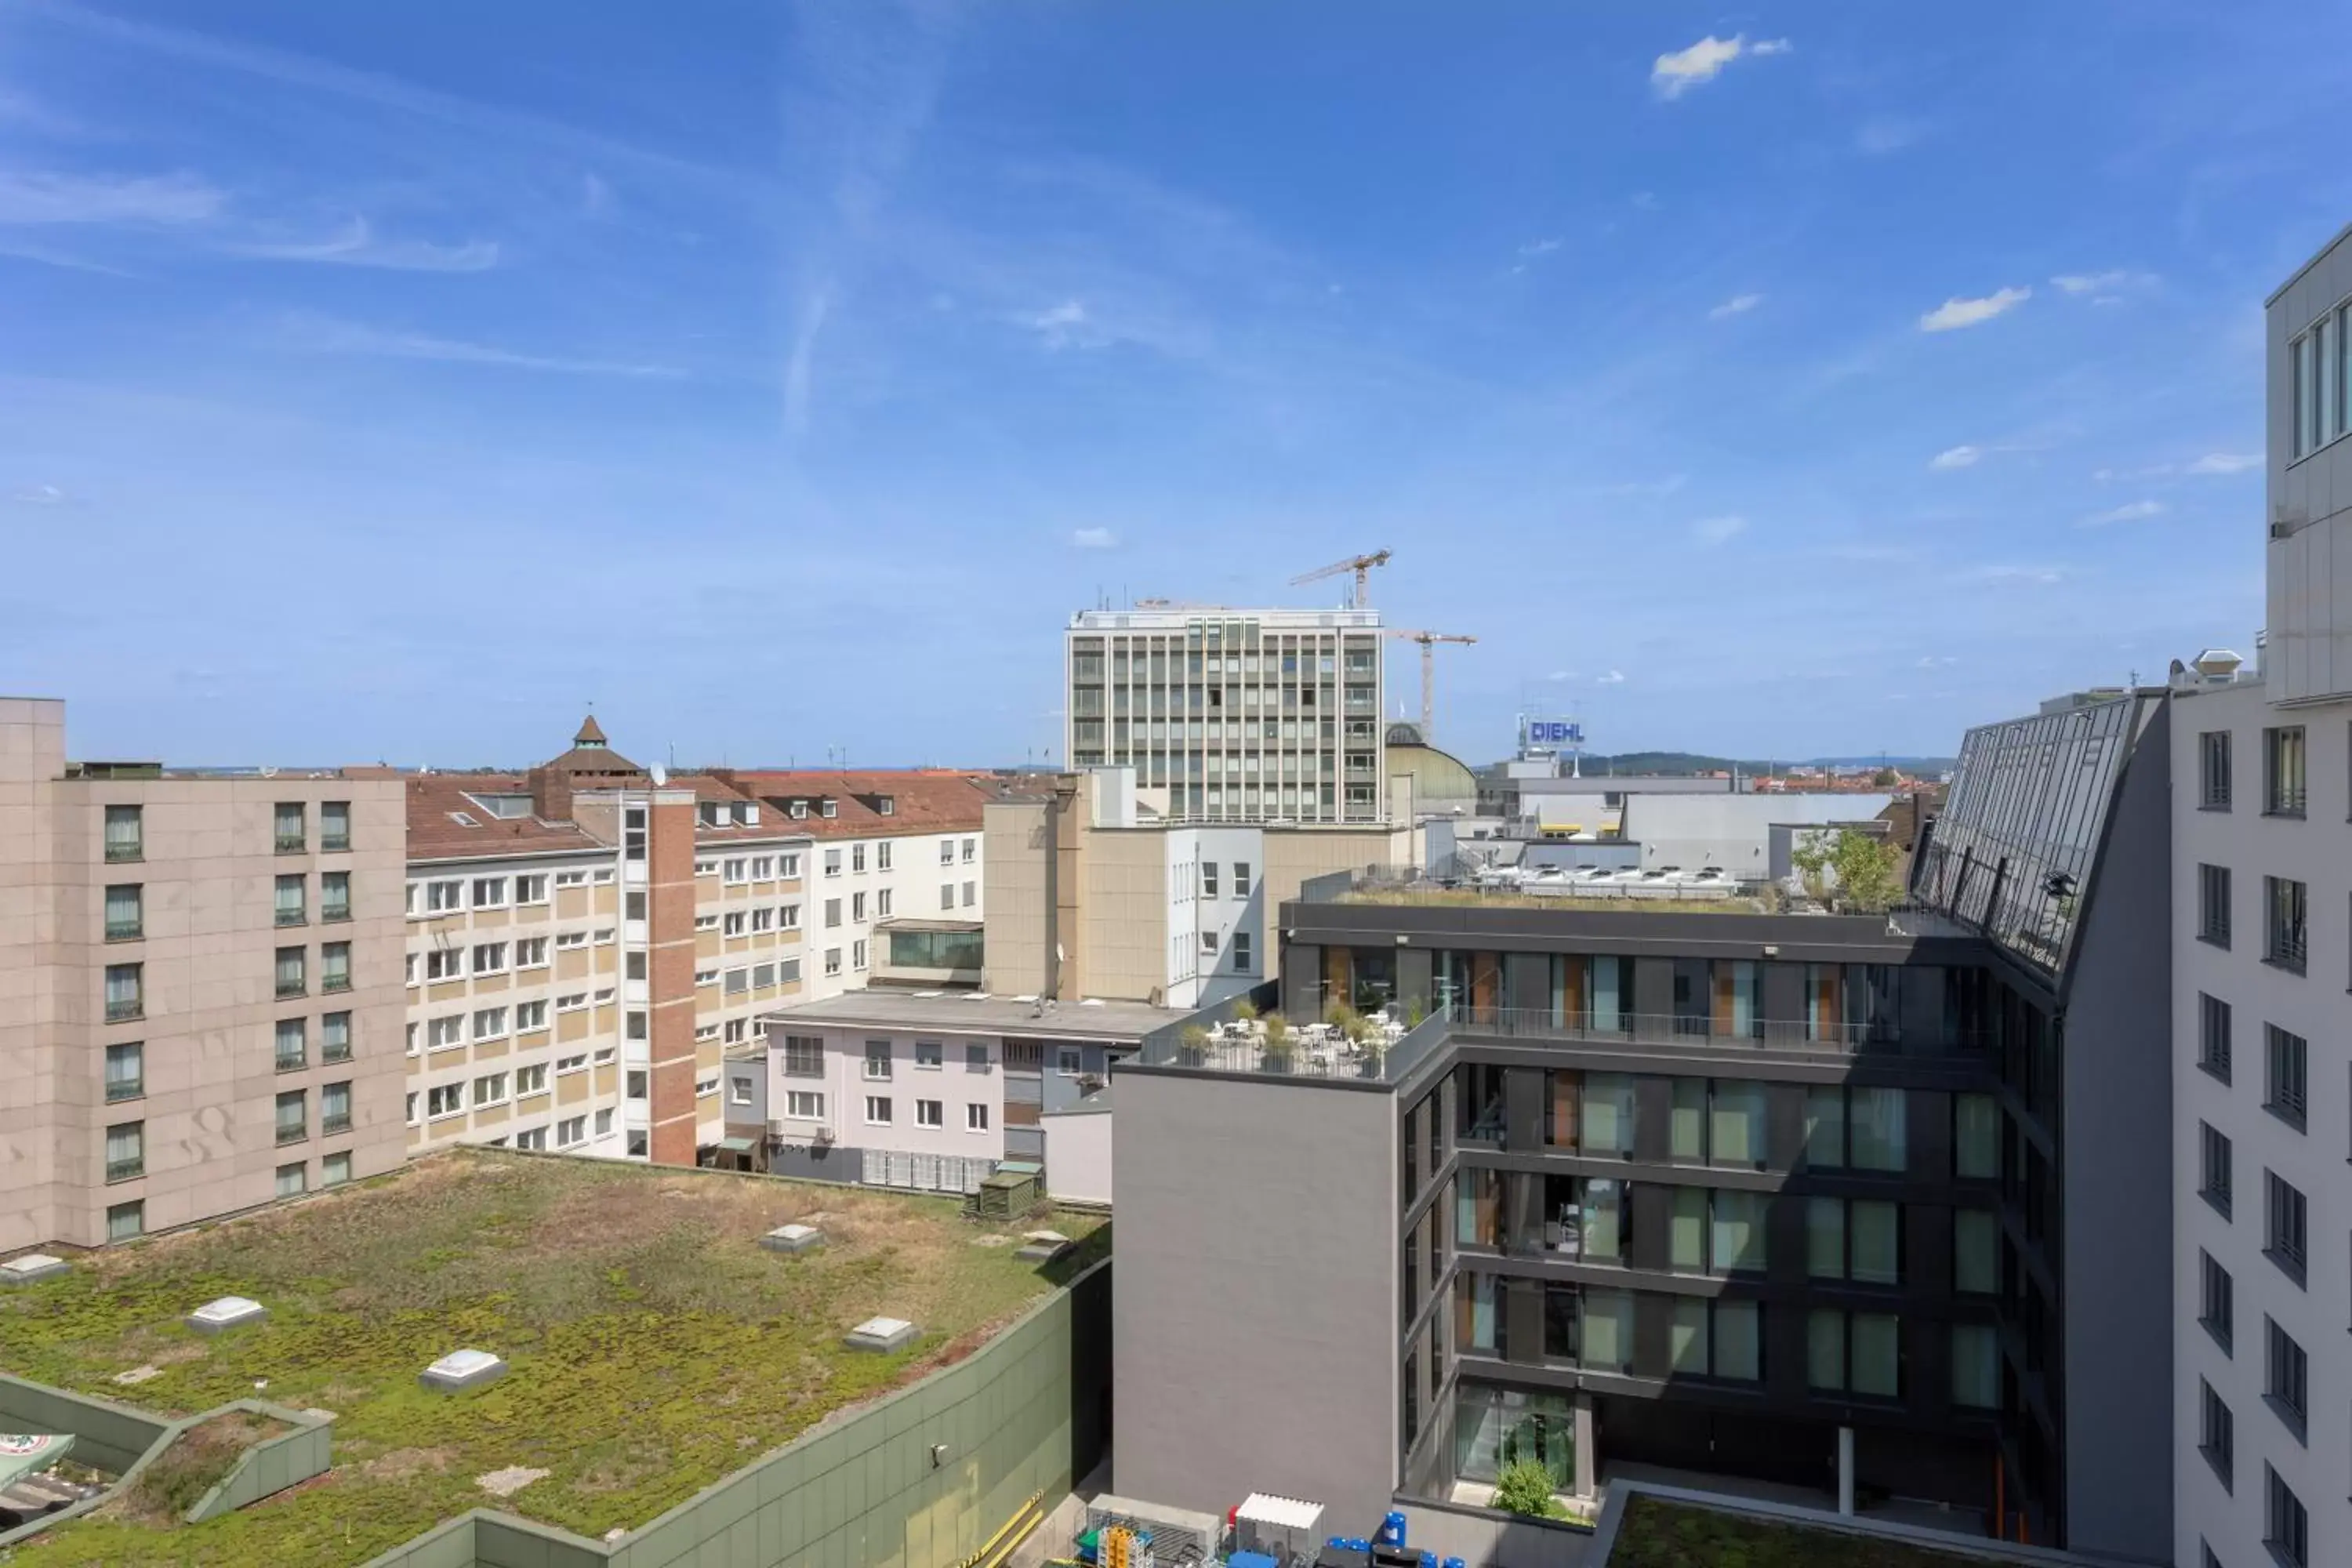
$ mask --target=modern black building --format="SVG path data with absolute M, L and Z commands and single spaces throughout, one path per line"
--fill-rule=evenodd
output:
M 1210 1509 L 1257 1489 L 1318 1498 L 1351 1516 L 1391 1494 L 1441 1498 L 1531 1458 L 1576 1494 L 1610 1467 L 1651 1467 L 1805 1486 L 1865 1509 L 1885 1499 L 1948 1506 L 1958 1527 L 2155 1563 L 2168 1552 L 2168 1368 L 2167 869 L 2162 703 L 2132 698 L 1971 733 L 1948 814 L 1916 859 L 1913 908 L 1874 915 L 1575 908 L 1326 880 L 1282 909 L 1282 1011 L 1312 1020 L 1336 997 L 1431 1016 L 1380 1059 L 1271 1059 L 1155 1040 L 1118 1072 L 1118 1489 Z

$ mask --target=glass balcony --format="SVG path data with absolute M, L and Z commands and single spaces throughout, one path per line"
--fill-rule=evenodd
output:
M 108 1161 L 106 1167 L 106 1181 L 110 1184 L 135 1179 L 144 1175 L 143 1155 L 126 1159 Z
M 105 1017 L 108 1022 L 135 1020 L 143 1017 L 143 1000 L 135 995 L 125 998 L 110 998 L 105 1005 Z
M 350 1132 L 352 1126 L 352 1120 L 349 1112 L 338 1115 L 322 1115 L 320 1130 L 322 1137 Z
M 105 925 L 105 939 L 110 942 L 140 940 L 143 935 L 143 920 L 134 917 L 109 919 Z

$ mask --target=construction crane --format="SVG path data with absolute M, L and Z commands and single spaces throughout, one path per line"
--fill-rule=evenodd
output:
M 1347 572 L 1353 572 L 1354 585 L 1351 607 L 1362 609 L 1370 607 L 1369 600 L 1368 574 L 1370 568 L 1387 563 L 1392 552 L 1384 548 L 1371 552 L 1345 559 L 1292 579 L 1291 586 L 1303 585 Z
M 1387 633 L 1389 637 L 1409 640 L 1419 645 L 1421 652 L 1422 696 L 1421 725 L 1423 743 L 1433 745 L 1433 647 L 1440 643 L 1469 645 L 1478 640 L 1473 636 L 1438 633 L 1423 630 L 1391 628 Z

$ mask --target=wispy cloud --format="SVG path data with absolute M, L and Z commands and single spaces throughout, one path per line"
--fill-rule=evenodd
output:
M 1622 684 L 1625 681 L 1626 678 L 1622 672 L 1615 669 L 1612 669 L 1595 678 L 1594 684 L 1604 686 Z
M 1557 237 L 1547 237 L 1520 245 L 1516 254 L 1523 259 L 1533 259 L 1560 250 L 1563 241 Z
M 401 270 L 460 273 L 488 270 L 497 265 L 501 249 L 495 241 L 472 240 L 461 245 L 440 245 L 424 241 L 388 238 L 376 235 L 366 218 L 355 217 L 334 234 L 317 240 L 277 243 L 240 243 L 226 247 L 236 254 L 257 258 L 337 264 Z
M 1677 493 L 1687 483 L 1687 475 L 1675 472 L 1653 480 L 1624 481 L 1602 487 L 1601 493 L 1617 496 L 1644 496 L 1664 497 Z
M 1956 666 L 1961 662 L 1957 656 L 1942 656 L 1929 655 L 1921 657 L 1916 662 L 1916 667 L 1925 669 L 1943 668 Z
M 220 215 L 226 201 L 223 192 L 191 173 L 133 176 L 83 175 L 41 171 L 0 172 L 0 225 L 184 225 L 206 222 Z
M 2052 586 L 2065 581 L 2069 574 L 2065 568 L 2053 565 L 1990 564 L 1971 569 L 1964 574 L 1964 580 L 1977 584 L 1997 586 Z
M 1075 530 L 1069 542 L 1076 548 L 1092 550 L 1105 550 L 1115 548 L 1119 541 L 1112 530 L 1102 527 L 1088 527 Z
M 2070 296 L 2105 295 L 2125 288 L 2151 287 L 2160 280 L 2154 274 L 2121 269 L 2114 269 L 2094 273 L 2058 275 L 2050 279 L 2053 286 Z
M 1883 156 L 1905 150 L 1918 139 L 1922 127 L 1915 121 L 1891 117 L 1877 117 L 1865 121 L 1856 133 L 1855 145 L 1858 151 L 1872 156 Z
M 1549 682 L 1568 682 L 1577 679 L 1576 671 L 1566 669 L 1559 669 L 1549 672 L 1545 679 Z
M 1922 331 L 1937 332 L 1979 325 L 2009 311 L 2031 298 L 2032 289 L 2025 287 L 2003 287 L 1988 296 L 1978 298 L 1953 297 L 1919 318 L 1918 326 Z
M 1941 451 L 1929 460 L 1928 468 L 1937 470 L 1951 470 L 1975 466 L 1984 455 L 1982 449 L 1975 446 L 1963 444 Z
M 1736 296 L 1711 309 L 1708 313 L 1710 320 L 1724 320 L 1748 312 L 1763 302 L 1765 296 L 1760 293 L 1746 293 Z
M 8 499 L 16 504 L 47 507 L 61 506 L 69 499 L 66 491 L 53 484 L 41 483 L 21 488 L 11 493 Z
M 68 269 L 122 277 L 134 276 L 130 271 L 44 246 L 0 237 L 0 257 L 19 259 Z
M 2163 503 L 2151 500 L 2140 500 L 2083 519 L 2082 526 L 2095 527 L 2147 520 L 2162 514 L 2166 510 Z
M 1675 100 L 1693 87 L 1714 79 L 1729 65 L 1744 57 L 1767 57 L 1790 52 L 1793 46 L 1785 38 L 1759 40 L 1751 44 L 1742 34 L 1725 40 L 1709 35 L 1683 49 L 1657 56 L 1649 79 L 1654 89 L 1662 100 Z
M 1082 300 L 1069 300 L 1040 310 L 1015 315 L 1014 322 L 1034 332 L 1045 348 L 1054 352 L 1070 348 L 1088 349 L 1108 346 L 1110 340 L 1091 319 Z
M 288 346 L 303 352 L 373 356 L 579 375 L 663 379 L 679 379 L 685 373 L 677 368 L 656 364 L 530 353 L 498 346 L 374 327 L 325 316 L 303 314 L 286 319 L 283 340 Z
M 1738 515 L 1722 515 L 1701 520 L 1692 526 L 1692 535 L 1700 544 L 1710 548 L 1723 544 L 1744 531 L 1748 526 L 1747 519 Z
M 2189 464 L 2185 471 L 2189 474 L 2201 476 L 2231 475 L 2261 466 L 2263 458 L 2259 454 L 2213 453 L 2201 457 Z

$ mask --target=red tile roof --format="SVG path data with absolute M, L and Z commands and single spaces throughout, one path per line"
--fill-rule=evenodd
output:
M 488 773 L 412 775 L 406 782 L 407 858 L 414 862 L 604 850 L 610 848 L 573 823 L 546 823 L 534 816 L 498 817 L 469 796 L 482 795 L 529 795 L 527 782 L 519 775 Z
M 939 770 L 820 771 L 714 770 L 712 777 L 763 805 L 763 826 L 771 811 L 791 830 L 819 838 L 875 837 L 911 834 L 979 831 L 989 794 L 969 774 Z M 806 801 L 806 816 L 792 817 L 789 805 L 795 800 Z M 820 802 L 828 797 L 835 802 L 835 816 L 824 817 Z M 893 809 L 886 816 L 877 808 L 882 797 L 889 798 Z

